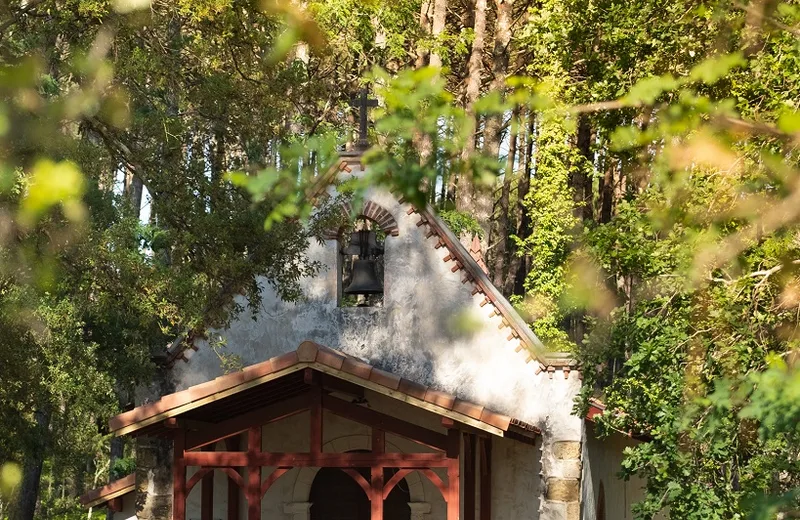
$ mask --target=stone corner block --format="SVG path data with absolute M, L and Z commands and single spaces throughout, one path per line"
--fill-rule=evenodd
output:
M 555 458 L 564 460 L 565 459 L 580 459 L 581 455 L 581 443 L 578 441 L 557 441 L 553 443 L 552 450 Z
M 546 499 L 549 500 L 564 502 L 578 502 L 580 498 L 580 479 L 547 478 L 547 484 Z

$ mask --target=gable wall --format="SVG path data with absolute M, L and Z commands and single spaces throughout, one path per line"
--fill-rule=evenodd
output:
M 330 266 L 316 277 L 300 280 L 307 300 L 294 303 L 282 302 L 267 283 L 263 283 L 263 303 L 254 320 L 246 310 L 226 331 L 218 331 L 227 343 L 221 352 L 238 355 L 246 366 L 295 349 L 304 339 L 337 349 L 409 379 L 432 385 L 466 399 L 489 405 L 496 410 L 542 426 L 549 419 L 548 427 L 580 430 L 570 418 L 549 414 L 553 409 L 571 408 L 573 396 L 581 384 L 574 370 L 567 380 L 560 371 L 551 377 L 544 373 L 536 374 L 537 362 L 525 363 L 528 355 L 524 349 L 516 353 L 519 339 L 506 340 L 512 329 L 502 326 L 501 316 L 489 316 L 495 308 L 490 304 L 480 308 L 484 296 L 479 293 L 473 296 L 471 283 L 462 283 L 463 271 L 451 272 L 454 262 L 443 262 L 447 248 L 434 249 L 437 237 L 425 238 L 427 226 L 416 226 L 421 216 L 407 213 L 410 205 L 398 203 L 390 193 L 373 191 L 366 197 L 389 211 L 398 222 L 399 236 L 386 238 L 384 307 L 380 308 L 337 308 L 337 242 L 331 239 L 320 245 L 312 240 L 308 250 L 309 258 Z M 199 343 L 189 362 L 177 361 L 173 373 L 177 391 L 208 380 L 221 374 L 219 358 L 207 345 Z M 464 323 L 475 331 L 471 334 L 462 332 Z
M 472 295 L 473 283 L 462 283 L 464 270 L 451 271 L 454 261 L 442 261 L 449 254 L 446 247 L 435 249 L 438 237 L 425 238 L 429 227 L 417 225 L 421 217 L 386 192 L 372 191 L 365 197 L 390 212 L 399 226 L 399 236 L 385 239 L 384 307 L 378 308 L 341 308 L 337 307 L 338 279 L 336 268 L 339 244 L 332 239 L 321 244 L 311 240 L 308 251 L 309 259 L 330 266 L 314 277 L 300 280 L 306 300 L 292 303 L 282 301 L 267 283 L 263 284 L 263 302 L 254 320 L 246 310 L 226 331 L 217 331 L 225 340 L 224 353 L 238 355 L 246 366 L 295 349 L 307 339 L 360 358 L 377 367 L 473 401 L 540 427 L 545 432 L 542 448 L 521 453 L 499 448 L 497 458 L 508 457 L 507 462 L 499 462 L 510 477 L 519 478 L 516 513 L 505 516 L 496 511 L 497 518 L 539 518 L 537 511 L 539 502 L 544 512 L 540 518 L 566 518 L 568 508 L 574 512 L 578 497 L 552 501 L 545 486 L 530 484 L 529 474 L 557 485 L 580 476 L 573 468 L 581 462 L 560 460 L 556 443 L 581 443 L 582 421 L 571 414 L 573 399 L 580 387 L 578 371 L 537 374 L 538 361 L 527 362 L 528 354 L 517 339 L 507 340 L 511 332 L 491 304 L 480 307 L 484 294 Z M 188 362 L 177 361 L 172 373 L 177 391 L 221 375 L 219 357 L 205 344 L 200 343 Z M 534 516 L 520 516 L 522 508 Z M 358 166 L 352 165 L 355 175 L 359 174 Z M 464 323 L 472 331 L 465 334 Z

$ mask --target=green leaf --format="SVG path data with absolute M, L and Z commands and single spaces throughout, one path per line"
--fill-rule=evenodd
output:
M 800 111 L 796 111 L 792 112 L 786 112 L 780 115 L 777 122 L 777 126 L 782 132 L 789 133 L 795 133 L 800 131 Z
M 733 69 L 745 65 L 746 61 L 740 51 L 735 53 L 727 54 L 708 58 L 691 69 L 689 76 L 689 81 L 699 81 L 710 85 L 715 83 L 728 74 Z
M 628 94 L 621 99 L 624 104 L 630 106 L 636 106 L 642 104 L 652 104 L 662 93 L 672 90 L 678 86 L 678 81 L 672 76 L 668 74 L 665 75 L 645 78 L 636 83 L 630 90 Z

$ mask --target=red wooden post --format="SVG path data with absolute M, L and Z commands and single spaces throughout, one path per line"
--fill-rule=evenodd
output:
M 322 395 L 322 388 L 316 385 L 312 390 L 312 397 L 310 411 L 310 452 L 313 454 L 318 454 L 322 452 L 323 438 L 323 418 Z
M 480 465 L 481 474 L 480 479 L 480 520 L 491 520 L 491 488 L 492 490 L 491 477 L 492 462 L 491 451 L 491 438 L 486 438 L 480 437 L 479 442 L 481 460 Z
M 474 434 L 464 433 L 464 514 L 463 516 L 464 520 L 475 520 L 476 506 L 476 439 Z
M 384 470 L 382 466 L 372 466 L 371 471 L 371 492 L 369 497 L 371 505 L 371 520 L 383 520 L 383 499 L 384 477 Z
M 260 491 L 261 483 L 261 467 L 258 463 L 257 458 L 261 451 L 261 444 L 262 440 L 261 431 L 261 427 L 251 427 L 248 431 L 248 450 L 247 454 L 248 462 L 248 476 L 246 493 L 248 505 L 248 520 L 261 520 L 261 495 Z
M 173 520 L 185 520 L 186 494 L 186 468 L 184 460 L 185 436 L 185 430 L 181 429 L 175 430 L 173 445 L 173 512 L 172 516 Z
M 213 520 L 213 504 L 214 472 L 213 470 L 201 480 L 201 520 Z M 209 445 L 204 448 L 205 451 L 215 451 L 214 445 Z
M 448 496 L 446 497 L 447 505 L 447 520 L 459 520 L 460 516 L 460 459 L 450 459 L 447 471 L 448 477 Z
M 231 478 L 227 478 L 227 520 L 239 520 L 239 498 L 240 496 L 239 489 L 235 482 Z M 226 440 L 226 446 L 229 451 L 238 451 L 240 446 L 240 439 L 237 437 L 232 437 Z M 239 468 L 234 468 L 234 471 L 240 472 Z

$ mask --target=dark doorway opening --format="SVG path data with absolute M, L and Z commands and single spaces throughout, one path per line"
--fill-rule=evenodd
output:
M 364 492 L 351 476 L 336 468 L 321 468 L 318 472 L 312 485 L 309 500 L 312 504 L 311 509 L 311 520 L 370 520 L 370 501 Z M 410 497 L 407 482 L 403 479 L 392 490 L 384 503 L 384 520 L 410 520 L 410 508 L 408 504 Z M 367 467 L 357 469 L 366 480 L 370 481 L 370 471 Z M 386 482 L 396 473 L 396 469 L 385 469 L 384 482 Z

